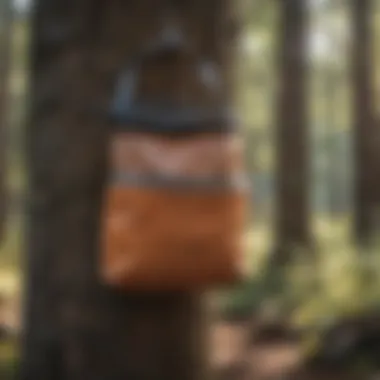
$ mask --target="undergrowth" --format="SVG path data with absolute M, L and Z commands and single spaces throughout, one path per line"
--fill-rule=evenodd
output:
M 257 241 L 268 238 L 253 231 L 247 253 L 256 269 L 245 282 L 234 288 L 219 295 L 222 315 L 227 318 L 248 318 L 260 316 L 288 322 L 291 327 L 307 332 L 305 340 L 305 351 L 315 350 L 321 337 L 321 332 L 343 318 L 380 311 L 380 245 L 380 241 L 374 241 L 371 248 L 364 251 L 357 249 L 351 240 L 350 221 L 344 218 L 327 221 L 321 218 L 317 222 L 315 228 L 315 239 L 318 245 L 314 248 L 313 253 L 295 249 L 291 263 L 282 268 L 265 266 L 269 245 Z M 258 246 L 266 252 L 259 251 L 255 257 Z

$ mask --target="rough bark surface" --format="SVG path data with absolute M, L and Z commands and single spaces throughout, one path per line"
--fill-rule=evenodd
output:
M 201 379 L 205 354 L 203 323 L 204 314 L 200 295 L 180 294 L 145 295 L 125 294 L 108 289 L 99 282 L 97 272 L 99 217 L 106 172 L 105 151 L 109 127 L 101 113 L 107 107 L 116 74 L 141 44 L 151 39 L 161 27 L 163 9 L 170 4 L 176 8 L 185 32 L 197 50 L 218 61 L 223 67 L 227 78 L 230 72 L 231 39 L 235 21 L 229 8 L 233 1 L 209 0 L 166 2 L 162 0 L 135 0 L 131 1 L 111 0 L 36 0 L 32 22 L 31 112 L 29 118 L 27 145 L 29 182 L 28 203 L 25 323 L 21 372 L 21 380 L 113 380 L 132 379 L 140 380 Z M 186 77 L 180 74 L 175 78 L 181 82 L 177 89 L 185 93 L 189 90 L 189 98 L 202 97 L 202 93 L 192 87 Z M 161 73 L 163 78 L 170 79 L 173 73 L 167 70 Z
M 307 50 L 307 3 L 303 0 L 279 0 L 281 20 L 279 31 L 280 38 L 279 45 L 279 80 L 277 120 L 277 155 L 276 188 L 277 192 L 276 227 L 277 240 L 274 261 L 278 263 L 284 263 L 288 261 L 294 248 L 305 248 L 310 244 L 309 202 L 308 198 L 309 192 L 309 154 L 307 122 L 307 62 L 306 58 Z

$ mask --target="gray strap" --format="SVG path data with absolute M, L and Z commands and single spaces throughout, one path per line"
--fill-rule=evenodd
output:
M 110 179 L 111 182 L 124 186 L 131 187 L 138 187 L 161 188 L 175 190 L 191 190 L 214 191 L 246 190 L 250 187 L 248 179 L 243 175 L 238 175 L 233 178 L 221 177 L 194 178 L 184 177 L 169 177 L 161 176 L 141 175 L 129 173 L 113 173 Z

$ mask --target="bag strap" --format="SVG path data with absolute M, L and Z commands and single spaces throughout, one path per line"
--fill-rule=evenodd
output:
M 114 185 L 142 188 L 160 188 L 170 190 L 188 190 L 211 191 L 244 191 L 249 189 L 249 181 L 243 173 L 238 174 L 232 177 L 222 176 L 198 178 L 177 177 L 165 176 L 158 176 L 144 175 L 129 173 L 112 173 L 110 180 Z
M 231 130 L 231 126 L 235 125 L 234 115 L 231 109 L 224 107 L 179 106 L 164 99 L 136 100 L 136 93 L 142 65 L 145 61 L 169 53 L 183 54 L 188 48 L 182 35 L 174 26 L 169 26 L 164 29 L 159 38 L 154 41 L 133 58 L 127 67 L 118 78 L 109 113 L 109 118 L 116 128 L 122 131 L 140 131 L 164 134 L 175 134 L 209 132 L 226 132 Z M 196 65 L 197 76 L 203 85 L 209 90 L 217 92 L 221 90 L 222 84 L 218 67 L 210 61 L 205 59 L 199 59 Z

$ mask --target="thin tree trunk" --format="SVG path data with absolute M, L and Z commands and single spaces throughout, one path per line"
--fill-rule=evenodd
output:
M 110 99 L 110 90 L 118 72 L 142 43 L 151 39 L 159 31 L 164 0 L 119 1 L 115 0 L 36 0 L 34 7 L 31 80 L 32 104 L 28 130 L 29 189 L 27 273 L 27 289 L 21 380 L 171 380 L 200 379 L 204 368 L 205 352 L 203 324 L 204 311 L 201 305 L 201 295 L 184 294 L 141 295 L 120 293 L 105 287 L 99 282 L 97 266 L 100 207 L 105 177 L 105 152 L 107 137 L 107 125 L 100 111 L 106 108 Z M 178 10 L 181 22 L 192 43 L 207 57 L 213 58 L 223 66 L 227 78 L 230 74 L 232 53 L 229 33 L 235 21 L 229 8 L 233 2 L 224 0 L 178 2 Z M 183 91 L 194 91 L 186 77 L 181 77 Z M 168 72 L 162 78 L 171 78 L 172 73 Z M 202 98 L 202 92 L 194 94 Z
M 1 242 L 5 227 L 6 207 L 7 200 L 6 193 L 6 156 L 7 126 L 9 114 L 8 110 L 9 100 L 9 72 L 10 67 L 12 32 L 11 34 L 12 18 L 12 0 L 2 0 L 0 3 L 0 242 Z
M 307 2 L 303 0 L 279 0 L 281 18 L 281 24 L 279 29 L 280 39 L 279 55 L 280 75 L 277 116 L 277 156 L 276 189 L 277 193 L 276 222 L 276 247 L 273 259 L 275 263 L 281 264 L 288 262 L 294 249 L 308 247 L 310 243 L 309 210 L 308 188 L 309 182 L 309 153 L 307 123 L 307 73 L 306 69 L 307 61 L 306 57 L 307 51 Z
M 378 133 L 375 127 L 374 118 L 374 101 L 372 89 L 372 65 L 371 42 L 371 0 L 351 0 L 351 15 L 353 32 L 352 65 L 353 99 L 354 139 L 354 163 L 355 167 L 354 198 L 355 215 L 354 220 L 354 233 L 356 240 L 360 245 L 367 244 L 373 236 L 377 218 L 376 211 L 376 184 L 379 173 L 376 169 L 377 165 L 376 152 L 376 143 L 378 139 Z

